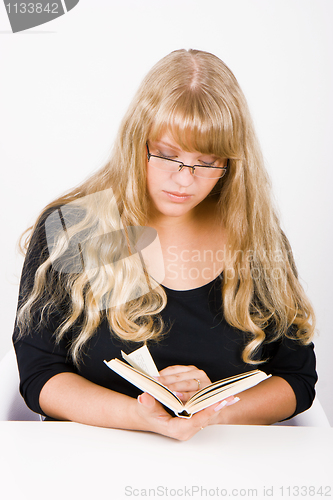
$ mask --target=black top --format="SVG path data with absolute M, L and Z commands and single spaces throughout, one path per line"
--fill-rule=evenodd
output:
M 269 374 L 280 376 L 288 382 L 296 395 L 297 405 L 294 415 L 303 411 L 311 406 L 315 393 L 314 387 L 317 380 L 313 344 L 302 346 L 298 341 L 285 338 L 278 341 L 264 343 L 258 356 L 268 361 L 257 366 L 246 364 L 241 360 L 241 354 L 246 341 L 246 335 L 228 324 L 224 318 L 221 308 L 221 278 L 219 275 L 214 281 L 193 290 L 181 291 L 165 289 L 168 301 L 166 307 L 161 314 L 165 323 L 167 333 L 157 342 L 148 342 L 148 347 L 159 370 L 171 365 L 193 365 L 205 371 L 212 382 L 253 369 L 257 367 Z M 35 412 L 43 414 L 39 404 L 39 394 L 44 384 L 53 376 L 62 372 L 74 372 L 97 384 L 135 398 L 141 391 L 108 368 L 103 361 L 121 357 L 121 350 L 129 353 L 140 347 L 143 343 L 124 342 L 111 333 L 106 319 L 103 320 L 86 346 L 82 361 L 79 367 L 75 367 L 68 355 L 68 345 L 71 339 L 72 331 L 68 332 L 59 345 L 55 344 L 53 334 L 62 319 L 61 313 L 53 314 L 49 318 L 47 324 L 37 327 L 39 320 L 38 313 L 28 334 L 14 344 L 17 356 L 20 375 L 20 391 L 28 406 Z M 34 235 L 25 262 L 22 273 L 19 304 L 31 284 L 31 280 L 43 254 L 45 233 L 39 229 Z

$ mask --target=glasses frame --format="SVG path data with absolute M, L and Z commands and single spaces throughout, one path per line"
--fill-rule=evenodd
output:
M 227 160 L 227 165 L 224 167 L 219 167 L 200 165 L 192 165 L 194 166 L 187 165 L 180 161 L 171 159 L 166 157 L 154 155 L 150 153 L 149 149 L 148 142 L 146 142 L 147 154 L 148 163 L 152 157 L 161 159 L 176 163 L 180 166 L 179 167 L 178 173 L 179 172 L 185 167 L 189 168 L 191 169 L 191 173 L 192 175 L 200 178 L 208 179 L 210 178 L 200 176 L 200 175 L 195 174 L 195 168 L 197 167 L 211 169 L 217 169 L 223 172 L 221 176 L 214 178 L 217 179 L 222 178 L 226 174 L 229 163 L 229 160 Z M 157 167 L 153 167 L 161 170 L 163 170 Z M 172 172 L 172 170 L 169 171 Z

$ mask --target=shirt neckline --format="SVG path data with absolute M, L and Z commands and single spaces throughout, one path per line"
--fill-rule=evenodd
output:
M 161 285 L 165 290 L 168 295 L 176 296 L 180 296 L 192 297 L 202 295 L 206 295 L 212 287 L 216 284 L 222 282 L 223 272 L 220 273 L 220 274 L 211 281 L 199 287 L 194 288 L 192 289 L 182 290 L 172 289 L 167 287 L 163 285 Z

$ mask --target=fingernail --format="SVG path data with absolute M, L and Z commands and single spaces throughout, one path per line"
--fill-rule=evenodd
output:
M 238 402 L 239 400 L 240 402 L 240 398 L 238 397 L 234 397 L 234 398 L 231 402 L 227 402 L 226 406 L 230 406 Z
M 225 400 L 224 400 L 213 410 L 217 412 L 218 411 L 227 405 L 227 401 Z
M 141 395 L 139 395 L 137 399 L 139 404 L 142 404 L 141 397 Z
M 176 392 L 175 390 L 174 394 L 179 398 L 182 398 L 183 397 L 183 393 L 179 392 Z

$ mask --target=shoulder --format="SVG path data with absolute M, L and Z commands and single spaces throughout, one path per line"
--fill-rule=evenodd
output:
M 81 221 L 85 215 L 85 210 L 78 206 L 72 203 L 65 203 L 48 207 L 40 214 L 33 228 L 28 251 L 37 245 L 40 248 L 46 249 L 50 254 L 59 237 L 63 235 L 73 226 Z

